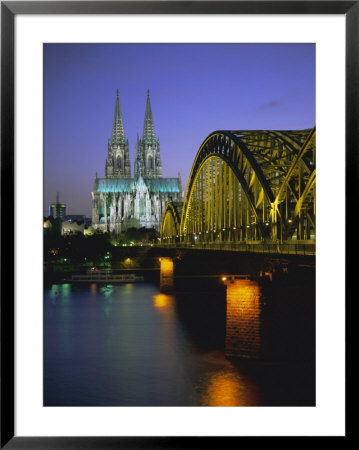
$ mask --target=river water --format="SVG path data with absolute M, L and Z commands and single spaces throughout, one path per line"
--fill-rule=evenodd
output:
M 53 284 L 45 288 L 44 295 L 44 406 L 302 406 L 311 406 L 315 404 L 313 370 L 304 365 L 240 365 L 224 357 L 225 299 L 218 298 L 208 304 L 215 309 L 201 321 L 201 317 L 193 318 L 187 305 L 195 298 L 185 301 L 177 296 L 161 294 L 157 286 L 150 283 L 103 285 L 94 283 L 81 285 L 67 284 Z

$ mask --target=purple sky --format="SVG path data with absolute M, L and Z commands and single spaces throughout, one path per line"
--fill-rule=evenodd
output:
M 107 142 L 111 135 L 117 87 L 119 91 L 125 134 L 130 146 L 131 175 L 133 175 L 134 150 L 137 130 L 142 136 L 146 99 L 146 90 L 150 89 L 152 109 L 156 134 L 160 141 L 164 177 L 176 177 L 180 171 L 184 190 L 198 148 L 210 132 L 221 129 L 303 129 L 315 126 L 315 44 L 44 44 L 44 215 L 48 216 L 48 205 L 56 200 L 56 192 L 60 191 L 60 201 L 67 204 L 67 214 L 91 214 L 91 193 L 96 170 L 99 177 L 103 177 L 107 150 Z

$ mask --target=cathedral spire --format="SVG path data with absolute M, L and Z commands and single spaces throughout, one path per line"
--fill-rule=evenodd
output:
M 117 88 L 116 93 L 116 100 L 113 125 L 112 136 L 108 144 L 108 154 L 105 167 L 105 174 L 106 178 L 130 178 L 130 172 L 129 147 L 128 142 L 125 138 L 122 115 L 120 106 L 119 95 L 119 91 Z
M 125 142 L 125 137 L 123 124 L 121 108 L 120 107 L 119 95 L 119 91 L 117 88 L 116 95 L 116 100 L 114 117 L 112 135 L 111 144 L 117 144 L 117 145 Z
M 144 144 L 148 144 L 147 143 L 151 144 L 156 142 L 156 138 L 155 133 L 153 120 L 150 99 L 150 92 L 148 88 L 147 93 L 147 98 L 145 116 L 143 132 L 143 136 L 142 140 Z

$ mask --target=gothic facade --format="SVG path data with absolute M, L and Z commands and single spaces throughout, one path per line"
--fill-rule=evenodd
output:
M 182 190 L 180 174 L 175 178 L 163 178 L 160 151 L 160 144 L 155 134 L 149 91 L 148 90 L 142 139 L 137 135 L 134 166 L 134 175 L 132 179 L 129 152 L 129 143 L 125 136 L 119 98 L 119 94 L 117 90 L 112 136 L 108 143 L 108 147 L 104 178 L 98 178 L 96 174 L 92 196 L 92 226 L 98 230 L 120 232 L 128 228 L 134 227 L 154 228 L 159 231 L 166 203 L 170 201 L 182 201 Z

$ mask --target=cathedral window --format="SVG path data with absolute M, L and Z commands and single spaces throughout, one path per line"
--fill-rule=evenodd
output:
M 144 197 L 141 197 L 140 200 L 140 205 L 139 203 L 140 209 L 140 217 L 145 217 L 146 215 L 146 201 Z

